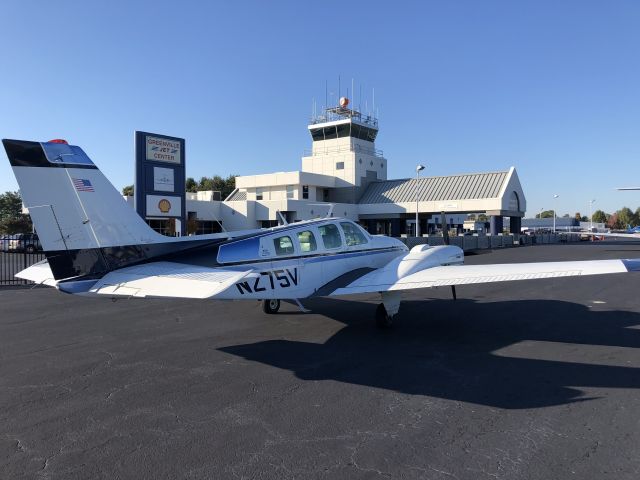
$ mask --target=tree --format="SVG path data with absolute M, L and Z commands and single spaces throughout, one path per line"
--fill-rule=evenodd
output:
M 210 191 L 220 191 L 222 199 L 226 198 L 235 188 L 235 174 L 225 178 L 218 175 L 211 177 L 202 176 L 198 182 L 193 177 L 188 177 L 185 182 L 185 188 L 187 192 Z M 122 190 L 122 194 L 125 196 L 134 196 L 134 185 L 127 185 Z
M 27 233 L 32 232 L 32 223 L 29 215 L 22 213 L 22 200 L 19 192 L 8 192 L 0 195 L 0 233 L 6 234 Z
M 612 229 L 617 229 L 621 228 L 620 223 L 618 219 L 618 213 L 616 212 L 609 216 L 609 218 L 607 222 L 607 226 Z
M 627 225 L 631 225 L 635 223 L 634 213 L 627 207 L 623 207 L 622 209 L 616 212 L 618 221 L 620 225 L 618 228 L 626 228 Z
M 472 213 L 467 215 L 467 220 L 476 220 L 476 214 L 475 214 Z
M 188 192 L 194 193 L 198 191 L 198 185 L 196 181 L 191 177 L 187 177 L 185 185 L 187 193 Z
M 570 218 L 570 216 L 567 212 L 566 214 L 564 214 L 562 218 Z
M 540 213 L 536 214 L 535 218 L 553 218 L 554 214 L 553 210 L 545 210 L 547 211 L 543 211 Z
M 197 191 L 220 191 L 222 199 L 226 198 L 235 188 L 235 175 L 231 175 L 227 178 L 223 178 L 216 174 L 214 177 L 202 177 L 198 183 L 197 187 Z
M 22 200 L 20 194 L 17 192 L 12 192 L 8 191 L 0 195 L 0 220 L 4 220 L 10 218 L 18 218 L 22 213 Z
M 578 221 L 582 221 L 582 217 L 580 213 L 578 212 L 576 212 L 574 218 Z
M 479 214 L 477 218 L 477 221 L 482 222 L 487 222 L 488 220 L 488 218 L 486 214 Z
M 12 234 L 25 233 L 31 233 L 33 230 L 33 226 L 29 215 L 21 214 L 20 217 L 14 218 L 8 218 L 0 221 L 0 233 L 12 235 Z
M 594 223 L 605 223 L 607 222 L 608 214 L 601 210 L 596 210 L 593 214 L 592 218 Z

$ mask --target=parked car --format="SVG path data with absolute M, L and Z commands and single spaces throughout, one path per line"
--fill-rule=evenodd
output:
M 42 246 L 37 235 L 38 234 L 16 234 L 11 237 L 8 242 L 8 251 L 13 252 L 23 252 L 32 253 L 42 250 Z
M 9 241 L 12 237 L 9 235 L 2 235 L 4 236 L 0 236 L 0 251 L 3 252 L 7 252 L 9 248 Z

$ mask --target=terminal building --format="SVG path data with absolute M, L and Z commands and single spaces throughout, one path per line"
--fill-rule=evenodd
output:
M 330 214 L 357 221 L 373 234 L 384 234 L 393 236 L 414 235 L 416 228 L 416 208 L 419 213 L 419 233 L 428 234 L 447 228 L 461 230 L 469 213 L 484 214 L 489 218 L 490 233 L 499 234 L 506 228 L 512 232 L 520 232 L 521 220 L 526 209 L 526 199 L 514 167 L 501 171 L 388 180 L 388 161 L 376 146 L 379 125 L 377 119 L 348 107 L 348 99 L 342 97 L 338 107 L 327 108 L 321 115 L 312 118 L 307 128 L 311 138 L 311 148 L 302 158 L 302 170 L 236 177 L 236 189 L 225 199 L 218 200 L 213 192 L 186 193 L 187 221 L 196 226 L 190 230 L 196 233 L 211 233 L 220 229 L 235 230 L 275 226 L 284 220 L 291 222 L 320 217 Z

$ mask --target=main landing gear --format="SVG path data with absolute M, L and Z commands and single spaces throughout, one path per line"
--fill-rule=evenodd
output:
M 377 327 L 382 329 L 386 329 L 391 327 L 393 323 L 393 317 L 398 313 L 401 299 L 401 293 L 398 291 L 387 291 L 385 292 L 380 292 L 382 301 L 376 308 L 375 318 Z
M 281 304 L 280 300 L 276 299 L 265 299 L 262 303 L 263 312 L 267 314 L 274 314 L 278 312 Z
M 393 324 L 393 317 L 388 314 L 386 309 L 383 303 L 381 303 L 377 306 L 375 314 L 376 326 L 381 329 L 385 329 L 390 328 Z

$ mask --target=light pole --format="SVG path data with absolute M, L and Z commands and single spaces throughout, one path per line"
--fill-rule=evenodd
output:
M 419 217 L 419 177 L 420 171 L 424 170 L 425 166 L 418 164 L 416 167 L 416 215 L 415 234 L 416 238 L 420 236 Z
M 593 199 L 589 201 L 590 214 L 589 219 L 590 217 L 590 231 L 594 230 L 593 229 L 592 212 L 592 207 L 593 203 L 597 200 Z
M 554 200 L 553 217 L 553 232 L 555 235 L 556 231 L 556 203 Z M 558 194 L 554 194 L 554 199 L 556 199 L 560 196 Z
M 540 209 L 539 218 L 541 221 L 539 224 L 540 225 L 536 230 L 536 232 L 543 231 L 543 225 L 544 225 L 542 221 L 542 213 L 544 211 L 544 207 L 541 207 Z

